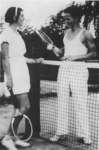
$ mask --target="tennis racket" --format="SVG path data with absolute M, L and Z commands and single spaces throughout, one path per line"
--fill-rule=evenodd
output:
M 27 115 L 23 114 L 23 115 L 16 116 L 12 118 L 11 125 L 11 129 L 14 137 L 20 139 L 24 141 L 29 141 L 31 138 L 33 134 L 33 130 L 31 121 L 29 117 Z M 25 133 L 25 122 L 27 121 L 29 126 L 28 127 L 28 133 L 29 134 Z M 18 123 L 17 130 L 15 124 Z M 23 135 L 26 135 L 26 137 L 23 137 Z M 21 122 L 20 120 L 21 117 Z
M 52 51 L 54 50 L 52 49 L 56 49 L 56 51 L 59 51 L 63 49 L 58 50 L 60 49 L 58 48 L 54 45 L 54 44 L 52 40 L 44 31 L 40 30 L 36 30 L 37 35 L 38 34 L 42 41 L 45 41 L 43 42 L 47 43 L 47 50 Z M 55 52 L 56 54 L 57 56 L 57 52 Z
M 27 115 L 19 113 L 18 109 L 15 108 L 15 114 L 13 118 L 12 117 L 11 126 L 12 133 L 15 138 L 22 139 L 24 141 L 29 141 L 31 138 L 33 134 L 33 129 L 32 124 L 30 119 Z M 10 101 L 14 101 L 15 100 L 15 96 L 12 90 L 10 90 L 11 98 L 12 100 Z M 26 121 L 28 124 L 28 133 L 26 133 L 25 126 Z M 27 136 L 23 138 L 24 135 L 28 135 Z M 17 113 L 16 115 L 16 111 L 17 109 Z M 12 103 L 15 104 L 15 102 Z
M 44 31 L 40 30 L 36 30 L 37 35 L 38 34 L 42 41 L 48 44 L 52 44 L 53 45 L 54 44 L 52 40 Z

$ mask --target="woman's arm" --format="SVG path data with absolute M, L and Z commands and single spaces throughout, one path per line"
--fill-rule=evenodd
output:
M 70 60 L 86 60 L 90 58 L 95 58 L 96 56 L 96 48 L 95 43 L 93 37 L 89 31 L 85 31 L 83 34 L 81 39 L 83 40 L 81 41 L 85 46 L 88 50 L 87 54 L 83 55 L 80 55 L 68 58 Z
M 53 51 L 56 56 L 59 57 L 62 55 L 63 51 L 63 49 L 59 49 L 59 48 L 51 44 L 50 43 L 47 47 L 47 49 Z
M 36 60 L 34 59 L 25 57 L 26 63 L 27 63 L 31 64 L 36 62 Z
M 1 45 L 1 51 L 2 61 L 4 73 L 6 74 L 7 79 L 7 83 L 6 83 L 8 88 L 11 89 L 13 86 L 12 77 L 10 69 L 9 58 L 9 43 L 7 42 L 3 42 Z
M 41 62 L 45 59 L 41 58 L 34 58 L 36 59 L 32 58 L 29 58 L 25 57 L 26 63 L 32 64 L 37 63 L 43 63 Z
M 87 58 L 91 58 L 96 56 L 96 48 L 94 40 L 92 35 L 89 31 L 85 31 L 83 36 L 84 38 L 83 37 L 83 42 L 87 48 L 88 50 L 88 54 L 87 52 L 86 56 L 83 57 Z

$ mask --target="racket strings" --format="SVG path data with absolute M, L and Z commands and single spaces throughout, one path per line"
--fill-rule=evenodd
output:
M 53 41 L 51 39 L 44 31 L 40 30 L 36 30 L 36 31 L 39 36 L 45 43 L 49 44 L 53 44 Z
M 53 42 L 47 34 L 41 30 L 39 31 L 41 35 L 45 40 L 48 44 L 53 44 Z
M 33 129 L 32 124 L 30 119 L 27 115 L 23 114 L 23 115 L 16 116 L 12 118 L 11 126 L 12 132 L 14 137 L 17 138 L 21 139 L 20 135 L 18 133 L 18 128 L 20 124 L 20 122 L 22 119 L 23 118 L 26 120 L 24 121 L 28 121 L 29 129 L 30 129 L 30 133 L 27 135 L 29 136 L 24 139 L 21 140 L 25 141 L 29 141 L 31 138 L 33 134 Z

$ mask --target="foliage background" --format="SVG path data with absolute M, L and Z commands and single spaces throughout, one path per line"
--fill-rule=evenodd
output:
M 25 54 L 29 57 L 37 58 L 38 57 L 44 57 L 44 59 L 51 60 L 59 60 L 52 51 L 50 51 L 46 50 L 46 43 L 42 42 L 42 41 L 33 28 L 28 26 L 21 32 L 23 38 L 25 41 L 27 49 L 27 54 Z M 95 32 L 95 39 L 97 55 L 96 59 L 98 59 L 99 61 L 99 1 L 86 1 L 86 3 L 82 5 L 78 4 L 74 2 L 70 5 L 77 5 L 82 8 L 83 12 L 82 18 L 83 18 L 82 26 L 87 29 L 91 28 L 90 27 L 91 22 L 93 21 L 94 28 Z M 41 29 L 42 30 L 52 39 L 54 43 L 57 47 L 62 48 L 63 46 L 63 39 L 65 28 L 64 18 L 63 14 L 65 9 L 57 13 L 56 15 L 50 16 L 50 22 L 46 26 L 42 26 Z M 40 69 L 41 79 L 56 80 L 57 76 L 58 67 L 46 65 L 41 65 Z M 90 70 L 89 69 L 90 73 L 89 82 L 92 83 L 99 83 L 99 71 L 95 69 L 93 70 L 94 69 Z
M 27 50 L 27 54 L 29 57 L 31 56 L 35 57 L 35 55 L 33 49 L 36 49 L 36 53 L 39 53 L 36 57 L 43 56 L 45 59 L 56 60 L 58 59 L 54 54 L 53 52 L 49 51 L 46 50 L 46 44 L 43 42 L 41 40 L 38 36 L 35 31 L 32 27 L 27 26 L 24 30 L 22 34 L 26 44 Z M 66 30 L 64 21 L 64 16 L 63 16 L 65 9 L 64 9 L 60 11 L 55 15 L 50 16 L 50 20 L 48 25 L 44 26 L 42 26 L 40 30 L 42 30 L 52 39 L 54 43 L 57 47 L 62 48 L 63 46 L 63 41 L 64 31 Z M 86 28 L 87 29 L 89 29 L 91 22 L 93 21 L 94 24 L 95 36 L 97 40 L 99 36 L 99 18 L 97 17 L 99 14 L 99 1 L 86 1 L 85 4 L 81 5 L 74 2 L 70 5 L 77 5 L 82 8 L 83 12 L 82 18 L 83 18 L 82 26 Z

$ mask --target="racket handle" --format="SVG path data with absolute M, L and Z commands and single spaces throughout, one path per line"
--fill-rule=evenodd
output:
M 47 46 L 47 50 L 51 51 L 56 47 L 52 44 L 48 44 Z
M 9 90 L 9 91 L 11 95 L 10 98 L 10 103 L 14 105 L 15 108 L 19 107 L 18 106 L 18 104 L 15 96 L 12 89 Z
M 14 96 L 13 90 L 11 88 L 9 91 L 12 97 L 13 96 Z

